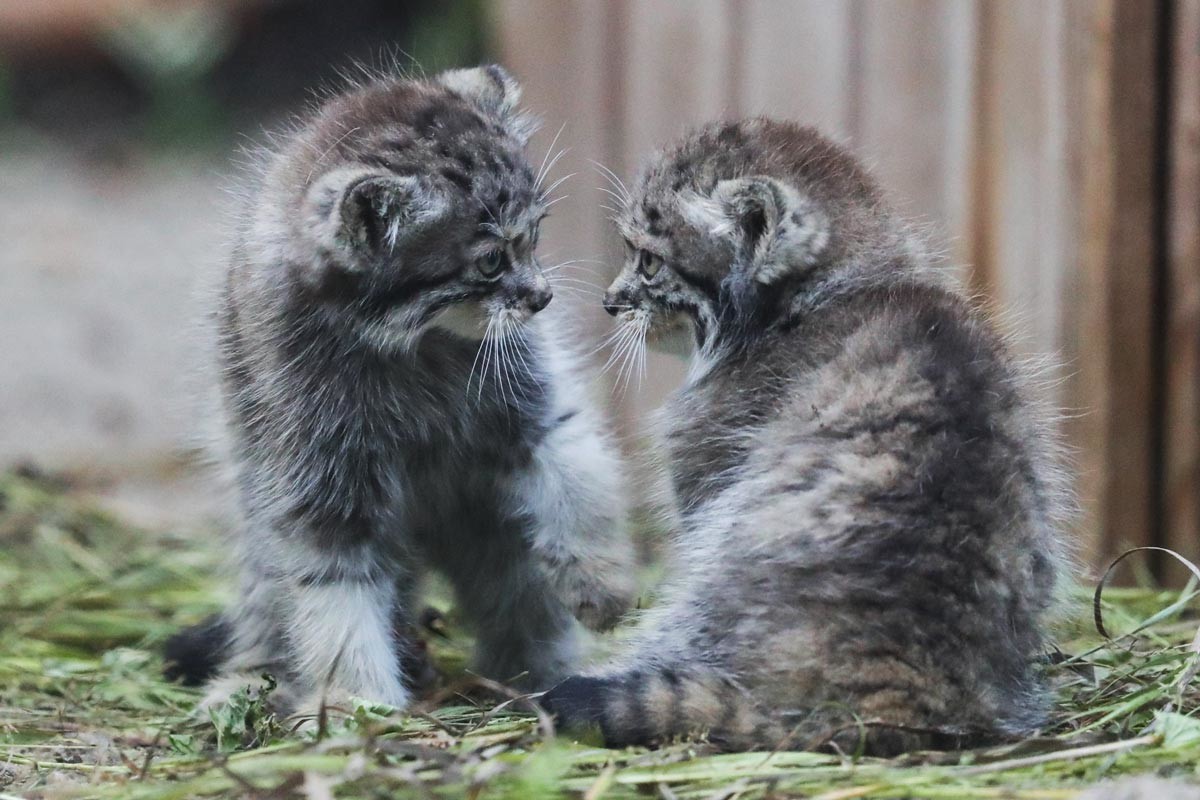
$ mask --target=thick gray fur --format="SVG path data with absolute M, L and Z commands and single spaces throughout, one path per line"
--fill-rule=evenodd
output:
M 548 201 L 522 150 L 533 126 L 517 108 L 518 85 L 499 67 L 483 67 L 418 79 L 380 77 L 329 98 L 267 157 L 260 182 L 250 194 L 217 306 L 223 413 L 242 518 L 234 556 L 241 575 L 239 597 L 224 616 L 232 636 L 223 646 L 220 675 L 210 683 L 209 703 L 270 671 L 280 683 L 275 702 L 287 711 L 308 712 L 351 695 L 403 708 L 413 695 L 401 665 L 414 612 L 414 589 L 427 567 L 445 573 L 479 636 L 475 670 L 490 678 L 543 688 L 574 667 L 582 639 L 573 616 L 596 629 L 612 625 L 632 600 L 631 555 L 624 532 L 620 465 L 575 368 L 561 320 L 547 310 L 552 288 L 533 251 Z M 180 658 L 206 657 L 181 645 Z
M 679 521 L 672 577 L 621 657 L 589 675 L 570 678 L 542 699 L 567 727 L 598 723 L 611 744 L 648 743 L 699 733 L 730 749 L 837 746 L 880 753 L 1028 733 L 1044 722 L 1049 704 L 1037 664 L 1045 644 L 1044 623 L 1066 563 L 1060 529 L 1070 505 L 1050 417 L 1036 399 L 1034 383 L 987 318 L 938 272 L 922 244 L 889 208 L 872 180 L 849 153 L 810 129 L 763 118 L 706 126 L 660 152 L 626 196 L 616 223 L 629 248 L 628 262 L 607 293 L 605 306 L 638 336 L 693 353 L 689 379 L 663 409 L 666 446 Z

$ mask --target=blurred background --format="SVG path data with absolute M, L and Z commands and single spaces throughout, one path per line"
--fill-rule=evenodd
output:
M 1200 558 L 1200 0 L 424 0 L 0 0 L 0 467 L 47 471 L 93 491 L 147 523 L 184 524 L 217 511 L 194 465 L 190 411 L 198 277 L 221 266 L 227 187 L 237 183 L 239 149 L 304 105 L 353 61 L 438 69 L 493 60 L 506 64 L 525 85 L 525 102 L 546 120 L 530 151 L 538 162 L 557 130 L 570 149 L 557 171 L 576 173 L 544 236 L 546 257 L 599 259 L 592 280 L 603 286 L 618 259 L 593 159 L 628 179 L 653 147 L 703 119 L 765 113 L 808 121 L 851 146 L 868 161 L 903 211 L 934 231 L 964 281 L 1016 324 L 1025 354 L 1050 354 L 1062 365 L 1052 392 L 1068 413 L 1063 430 L 1074 451 L 1083 511 L 1078 530 L 1086 560 L 1097 564 L 1130 545 L 1161 545 Z M 656 357 L 642 386 L 615 399 L 613 414 L 632 441 L 640 417 L 679 382 L 680 365 Z M 587 297 L 574 301 L 599 336 L 608 320 Z M 1161 580 L 1179 581 L 1181 571 L 1164 558 L 1149 567 Z

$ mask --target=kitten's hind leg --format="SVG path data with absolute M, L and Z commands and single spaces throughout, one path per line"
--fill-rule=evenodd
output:
M 396 577 L 370 547 L 308 548 L 294 541 L 265 549 L 273 553 L 290 552 L 292 557 L 246 575 L 240 600 L 229 612 L 233 630 L 233 642 L 221 676 L 210 683 L 205 705 L 218 704 L 243 686 L 262 687 L 264 674 L 270 674 L 278 683 L 270 703 L 282 713 L 314 714 L 323 704 L 343 706 L 351 696 L 403 708 L 411 698 L 401 670 L 401 644 L 394 629 L 401 618 Z
M 268 683 L 263 675 L 270 675 L 281 686 L 286 687 L 290 682 L 286 643 L 280 625 L 280 594 L 268 570 L 247 564 L 242 577 L 239 597 L 221 616 L 227 638 L 219 672 L 206 682 L 201 708 L 223 705 L 236 692 L 248 686 L 257 691 Z M 285 688 L 271 696 L 273 705 L 280 708 L 289 707 L 294 699 Z
M 288 595 L 287 639 L 298 678 L 310 691 L 298 710 L 305 713 L 312 712 L 323 703 L 342 704 L 350 695 L 400 708 L 405 707 L 411 699 L 400 669 L 399 644 L 393 628 L 397 595 L 394 579 L 369 568 L 357 571 L 334 568 L 295 577 Z

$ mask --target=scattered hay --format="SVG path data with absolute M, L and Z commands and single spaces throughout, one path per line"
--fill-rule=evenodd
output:
M 203 719 L 189 716 L 198 693 L 163 681 L 158 650 L 164 638 L 182 624 L 194 622 L 221 604 L 214 568 L 216 546 L 130 529 L 42 480 L 0 475 L 0 797 L 184 799 L 210 797 L 301 798 L 448 797 L 495 798 L 825 798 L 1073 798 L 1098 781 L 1152 773 L 1151 777 L 1094 787 L 1086 797 L 1147 797 L 1200 779 L 1200 681 L 1191 680 L 1196 659 L 1191 647 L 1200 620 L 1191 602 L 1195 586 L 1180 592 L 1107 587 L 1100 602 L 1110 642 L 1095 632 L 1089 598 L 1080 592 L 1077 612 L 1059 633 L 1063 656 L 1049 667 L 1061 696 L 1054 724 L 1042 736 L 1018 744 L 959 753 L 921 753 L 887 761 L 808 753 L 711 754 L 702 743 L 682 743 L 656 751 L 613 751 L 548 737 L 544 725 L 515 702 L 475 704 L 466 693 L 443 692 L 448 704 L 406 716 L 363 706 L 332 720 L 321 736 L 312 720 L 275 720 L 256 699 L 241 695 Z M 430 637 L 430 652 L 447 672 L 460 674 L 469 642 L 449 617 L 449 639 Z

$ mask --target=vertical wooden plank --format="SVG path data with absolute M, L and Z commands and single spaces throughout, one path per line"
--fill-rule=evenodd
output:
M 1158 194 L 1156 175 L 1158 153 L 1157 114 L 1158 4 L 1133 0 L 1080 0 L 1066 6 L 1070 80 L 1081 100 L 1074 151 L 1080 243 L 1072 281 L 1062 306 L 1069 311 L 1075 371 L 1070 390 L 1079 413 L 1069 426 L 1079 450 L 1080 486 L 1084 512 L 1082 523 L 1090 556 L 1099 564 L 1127 545 L 1151 544 L 1155 523 L 1153 480 L 1155 435 L 1153 382 Z
M 743 113 L 786 117 L 814 126 L 837 139 L 846 139 L 851 135 L 852 99 L 848 88 L 851 84 L 852 33 L 851 2 L 844 0 L 743 0 L 739 7 L 744 19 L 744 36 L 740 94 Z
M 569 196 L 555 205 L 544 227 L 539 255 L 547 265 L 570 259 L 588 260 L 562 271 L 571 283 L 559 289 L 551 309 L 577 320 L 584 336 L 594 339 L 608 330 L 610 321 L 599 304 L 600 289 L 608 282 L 614 261 L 609 224 L 598 208 L 601 199 L 592 162 L 611 163 L 619 156 L 622 127 L 614 121 L 624 110 L 619 104 L 624 74 L 620 48 L 622 2 L 611 0 L 577 0 L 568 4 L 553 0 L 502 0 L 491 7 L 495 51 L 523 84 L 523 103 L 543 118 L 544 123 L 529 146 L 530 160 L 537 166 L 561 129 L 555 149 L 568 148 L 548 180 L 575 173 L 555 194 Z M 592 282 L 594 290 L 581 287 L 577 280 Z
M 677 136 L 688 127 L 714 118 L 736 115 L 735 88 L 730 79 L 732 61 L 740 49 L 732 34 L 740 27 L 732 19 L 738 8 L 725 0 L 694 0 L 685 4 L 668 0 L 639 0 L 629 6 L 626 53 L 628 72 L 624 122 L 629 165 L 636 165 L 657 146 Z
M 976 3 L 959 0 L 896 0 L 886 3 L 865 3 L 861 8 L 861 72 L 855 142 L 860 152 L 872 162 L 879 177 L 895 196 L 902 211 L 934 226 L 936 240 L 952 239 L 951 255 L 959 262 L 971 256 L 965 235 L 970 222 L 972 138 L 975 53 Z
M 1162 504 L 1164 544 L 1200 564 L 1200 0 L 1176 0 L 1168 46 L 1171 50 L 1169 107 L 1166 242 L 1165 306 L 1163 366 L 1164 392 Z M 1181 565 L 1168 559 L 1165 572 L 1169 581 L 1181 584 L 1188 575 Z
M 1074 254 L 1075 237 L 1070 216 L 1071 177 L 1067 158 L 1066 125 L 1071 116 L 1066 95 L 1063 4 L 1029 0 L 1013 0 L 1002 5 L 980 3 L 978 23 L 979 69 L 973 199 L 976 209 L 970 243 L 974 285 L 996 301 L 997 307 L 1013 317 L 1014 327 L 1025 336 L 1019 343 L 1030 353 L 1053 353 L 1063 348 L 1061 313 L 1067 272 Z

